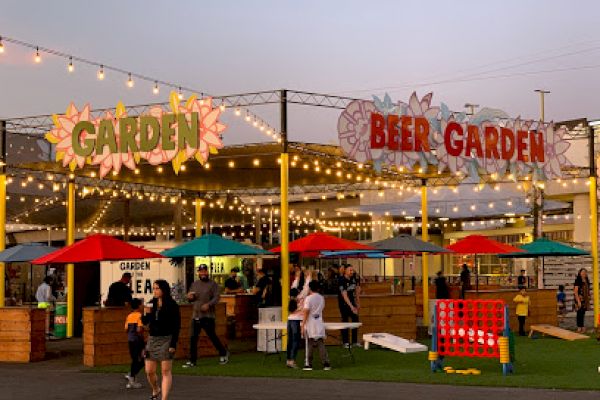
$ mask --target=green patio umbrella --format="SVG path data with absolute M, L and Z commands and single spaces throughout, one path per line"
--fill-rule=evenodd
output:
M 530 243 L 518 247 L 525 251 L 523 252 L 508 253 L 497 255 L 501 258 L 542 258 L 542 280 L 544 277 L 544 257 L 575 256 L 585 256 L 590 254 L 589 252 L 558 242 L 550 240 L 546 238 L 539 238 Z M 541 285 L 545 286 L 543 281 Z
M 215 234 L 208 234 L 168 250 L 163 251 L 161 254 L 170 258 L 193 257 L 238 256 L 250 256 L 273 255 L 271 252 L 244 244 L 233 240 L 227 239 Z

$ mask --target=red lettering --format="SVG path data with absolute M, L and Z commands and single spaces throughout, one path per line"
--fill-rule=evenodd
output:
M 396 115 L 389 115 L 387 123 L 388 139 L 388 146 L 389 150 L 399 150 L 399 132 L 398 127 L 399 117 Z
M 492 126 L 487 126 L 484 131 L 485 139 L 485 155 L 486 159 L 494 158 L 495 159 L 501 159 L 499 154 L 497 145 L 499 136 L 497 128 Z
M 524 153 L 527 151 L 527 143 L 524 141 L 527 137 L 528 132 L 526 131 L 520 130 L 518 131 L 517 132 L 517 157 L 518 161 L 527 162 L 529 161 L 529 158 L 527 154 Z
M 402 138 L 401 149 L 403 151 L 413 151 L 413 148 L 411 140 L 411 132 L 410 128 L 412 124 L 412 117 L 408 116 L 402 116 L 401 121 L 401 140 Z
M 384 132 L 385 120 L 382 114 L 375 113 L 371 113 L 371 133 L 370 137 L 371 139 L 371 148 L 376 149 L 382 149 L 385 145 L 385 130 Z
M 530 158 L 532 162 L 544 162 L 545 158 L 543 133 L 539 131 L 535 132 L 533 130 L 530 134 Z
M 467 128 L 466 151 L 466 156 L 470 156 L 473 155 L 472 151 L 474 148 L 478 158 L 483 158 L 483 153 L 480 139 L 478 126 L 472 125 L 468 125 Z
M 415 151 L 423 151 L 430 152 L 429 137 L 429 123 L 426 118 L 421 117 L 417 117 L 415 120 L 415 125 L 414 129 L 415 133 Z
M 456 157 L 460 155 L 463 149 L 463 141 L 461 137 L 463 136 L 463 130 L 460 124 L 456 122 L 450 122 L 446 127 L 444 134 L 444 140 L 446 149 L 448 154 Z M 453 140 L 453 136 L 457 136 L 457 140 Z
M 501 156 L 503 160 L 511 160 L 513 156 L 514 152 L 514 134 L 511 129 L 505 128 L 501 128 L 501 148 L 502 146 Z

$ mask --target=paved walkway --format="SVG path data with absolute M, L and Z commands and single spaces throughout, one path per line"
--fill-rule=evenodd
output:
M 280 400 L 284 398 L 344 399 L 395 400 L 399 399 L 426 400 L 433 398 L 437 400 L 453 399 L 517 400 L 539 398 L 546 400 L 578 398 L 578 400 L 597 399 L 599 393 L 588 391 L 562 391 L 527 389 L 474 387 L 345 381 L 333 380 L 284 379 L 175 376 L 172 400 L 184 399 L 271 400 Z M 26 365 L 20 364 L 0 364 L 0 399 L 20 400 L 29 399 L 54 399 L 59 400 L 82 399 L 91 400 L 146 399 L 150 396 L 148 386 L 144 381 L 145 389 L 127 391 L 124 387 L 125 381 L 121 374 L 102 374 L 81 372 L 81 342 L 77 340 L 49 344 L 50 359 L 42 362 Z

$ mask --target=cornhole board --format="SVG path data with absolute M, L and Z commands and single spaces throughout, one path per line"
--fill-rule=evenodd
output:
M 589 339 L 589 336 L 577 333 L 564 329 L 555 326 L 544 324 L 537 325 L 531 325 L 530 330 L 529 337 L 531 338 L 534 332 L 537 332 L 562 339 L 571 341 L 583 339 Z
M 364 349 L 368 351 L 370 343 L 402 353 L 410 353 L 427 351 L 428 347 L 419 343 L 415 342 L 387 333 L 372 333 L 368 334 L 363 334 Z

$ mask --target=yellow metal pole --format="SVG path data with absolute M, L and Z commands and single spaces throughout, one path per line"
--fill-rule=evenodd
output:
M 67 264 L 66 269 L 67 267 L 67 337 L 72 337 L 74 333 L 74 307 L 75 277 L 74 264 Z M 74 243 L 75 225 L 75 185 L 74 180 L 70 179 L 67 186 L 67 225 L 66 246 L 70 245 Z
M 289 226 L 288 215 L 289 217 L 288 204 L 289 170 L 288 137 L 287 136 L 287 90 L 280 90 L 280 116 L 281 142 L 282 146 L 280 170 L 280 225 L 281 229 L 280 242 L 281 276 L 281 291 L 282 321 L 287 321 L 288 313 L 290 282 L 289 257 Z M 282 341 L 282 348 L 287 347 L 287 335 L 284 335 Z
M 2 172 L 0 175 L 0 251 L 3 251 L 5 248 L 6 224 L 6 176 L 3 166 L 2 168 Z M 5 263 L 0 263 L 0 307 L 5 307 Z
M 286 321 L 288 314 L 288 298 L 290 285 L 289 260 L 289 235 L 288 212 L 288 169 L 289 153 L 281 153 L 281 197 L 280 201 L 281 237 L 281 274 L 282 296 L 282 321 Z
M 598 252 L 598 226 L 597 203 L 597 178 L 594 176 L 590 176 L 590 197 L 591 224 L 590 235 L 593 265 L 593 271 L 592 275 L 593 285 L 594 319 L 594 326 L 598 328 L 598 319 L 600 310 L 599 275 Z
M 197 238 L 201 237 L 202 233 L 202 200 L 198 197 L 195 202 L 195 237 Z
M 423 298 L 423 326 L 429 326 L 429 283 L 428 279 L 429 275 L 428 262 L 428 253 L 422 253 L 422 276 Z M 426 180 L 423 180 L 421 190 L 421 204 L 422 236 L 422 241 L 428 241 L 429 238 L 428 233 L 428 223 L 427 200 L 427 191 Z

